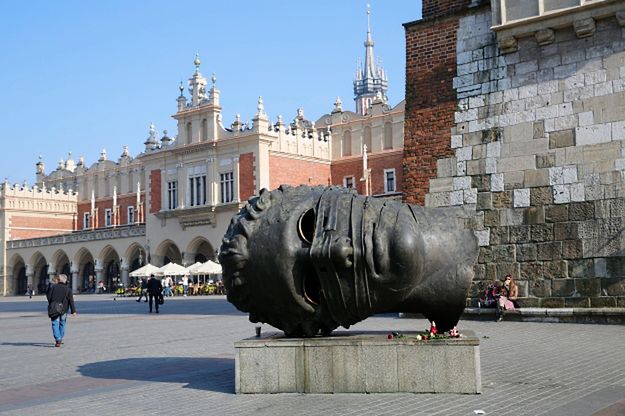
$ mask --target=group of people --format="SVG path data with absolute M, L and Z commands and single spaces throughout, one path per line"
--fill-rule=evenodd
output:
M 480 306 L 493 308 L 497 308 L 496 318 L 497 322 L 502 320 L 504 311 L 509 310 L 514 310 L 517 306 L 516 301 L 518 297 L 518 287 L 511 275 L 507 274 L 501 283 L 497 282 L 492 283 L 486 288 L 484 298 L 480 299 Z

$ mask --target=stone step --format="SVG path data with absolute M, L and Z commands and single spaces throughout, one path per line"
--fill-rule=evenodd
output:
M 625 308 L 543 308 L 529 307 L 527 308 L 520 308 L 504 312 L 503 320 L 509 321 L 530 322 L 580 323 L 609 324 L 625 324 Z M 496 316 L 496 308 L 483 308 L 469 307 L 464 310 L 461 320 L 495 320 Z M 424 317 L 419 314 L 412 314 L 400 313 L 399 318 L 418 318 L 423 319 Z

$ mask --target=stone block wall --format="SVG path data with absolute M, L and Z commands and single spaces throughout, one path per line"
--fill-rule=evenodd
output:
M 456 99 L 453 126 L 445 138 L 453 152 L 453 156 L 436 159 L 436 177 L 429 180 L 429 191 L 425 199 L 426 206 L 464 205 L 476 213 L 468 224 L 475 229 L 481 247 L 471 297 L 474 304 L 488 283 L 510 273 L 519 281 L 522 306 L 584 307 L 625 306 L 625 139 L 625 30 L 619 14 L 595 19 L 593 33 L 569 27 L 554 30 L 552 38 L 546 41 L 539 35 L 520 38 L 515 50 L 500 51 L 491 28 L 491 11 L 482 8 L 459 17 L 455 48 L 453 88 Z M 419 54 L 407 45 L 407 55 Z M 439 22 L 439 31 L 448 26 L 446 22 Z M 411 104 L 407 94 L 407 115 Z

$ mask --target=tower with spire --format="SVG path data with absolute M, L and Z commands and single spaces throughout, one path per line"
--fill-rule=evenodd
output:
M 375 62 L 374 53 L 374 44 L 371 33 L 370 6 L 367 4 L 367 37 L 364 43 L 365 49 L 365 62 L 363 68 L 359 61 L 354 82 L 354 97 L 356 108 L 356 112 L 361 115 L 365 115 L 369 107 L 379 92 L 385 100 L 388 87 L 388 80 L 384 71 L 383 67 Z
M 201 60 L 197 53 L 194 60 L 195 71 L 188 82 L 188 91 L 191 99 L 186 99 L 184 85 L 181 81 L 179 88 L 180 93 L 177 99 L 178 111 L 172 117 L 178 121 L 178 135 L 174 145 L 182 146 L 204 141 L 212 141 L 217 139 L 221 111 L 220 102 L 220 93 L 216 85 L 217 78 L 213 72 L 210 79 L 212 86 L 208 90 L 208 81 L 203 76 L 200 71 Z M 172 140 L 165 134 L 162 140 L 162 146 L 167 146 Z

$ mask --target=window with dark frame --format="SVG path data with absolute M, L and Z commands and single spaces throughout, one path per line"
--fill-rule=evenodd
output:
M 228 203 L 234 201 L 234 179 L 233 172 L 220 173 L 220 194 L 222 203 Z

